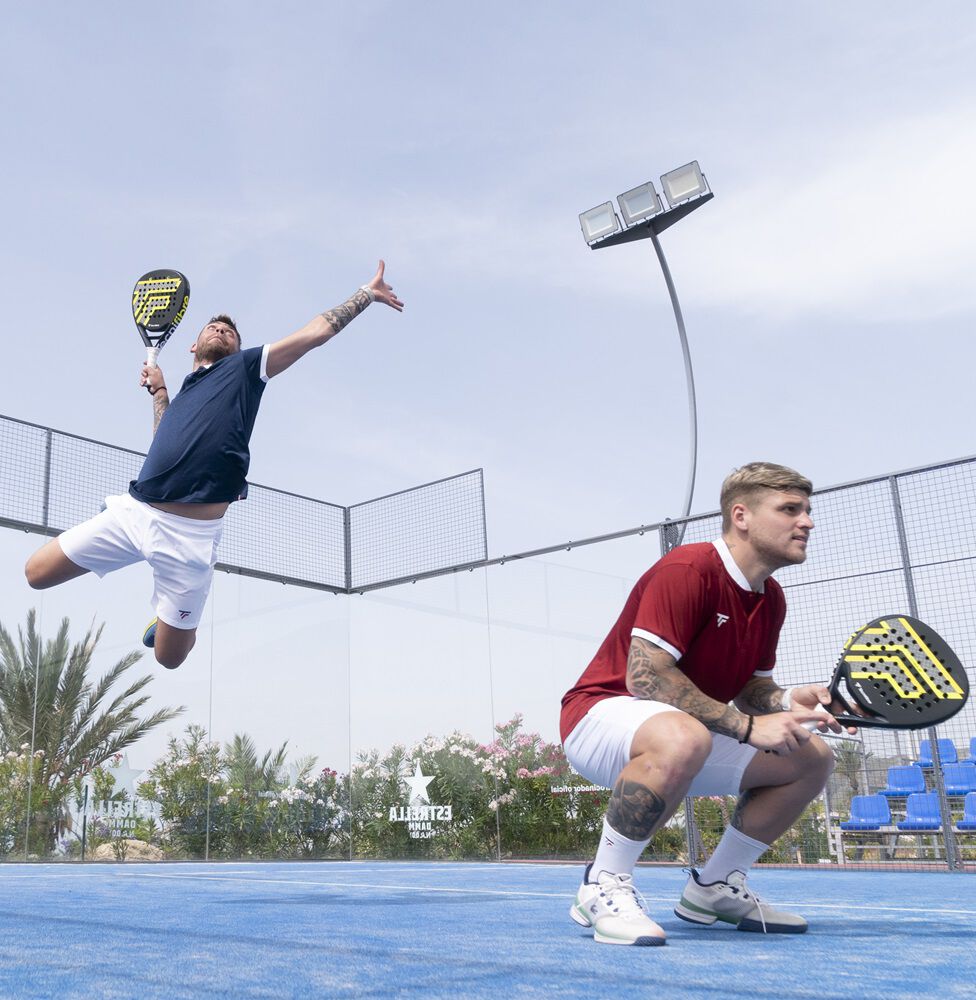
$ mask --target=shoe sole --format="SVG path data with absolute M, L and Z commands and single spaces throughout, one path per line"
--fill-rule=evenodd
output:
M 674 914 L 685 921 L 704 926 L 710 926 L 719 921 L 734 925 L 738 930 L 748 932 L 788 934 L 801 934 L 806 932 L 808 924 L 794 925 L 763 923 L 752 918 L 745 917 L 737 919 L 718 914 L 704 912 L 699 909 L 687 909 L 683 902 L 673 910 Z
M 635 939 L 629 939 L 615 938 L 604 935 L 597 931 L 590 920 L 574 904 L 570 909 L 569 914 L 572 920 L 581 926 L 594 929 L 594 940 L 599 943 L 614 945 L 633 946 L 662 946 L 666 944 L 666 939 L 654 936 L 642 936 Z

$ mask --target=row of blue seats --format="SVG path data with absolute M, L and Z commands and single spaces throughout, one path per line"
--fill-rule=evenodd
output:
M 887 786 L 879 790 L 879 794 L 888 797 L 905 797 L 914 793 L 921 793 L 927 790 L 925 773 L 918 765 L 889 767 L 887 773 Z M 976 761 L 969 760 L 959 763 L 944 764 L 943 776 L 947 795 L 962 796 L 976 790 Z
M 851 801 L 851 815 L 849 820 L 840 823 L 840 829 L 846 831 L 872 831 L 891 826 L 892 819 L 887 799 L 882 794 L 854 796 Z M 898 830 L 908 832 L 939 831 L 942 825 L 937 792 L 911 793 L 906 800 L 906 818 L 896 824 Z M 967 794 L 964 801 L 963 818 L 956 823 L 956 830 L 976 832 L 976 790 Z
M 943 765 L 959 763 L 958 752 L 954 741 L 948 738 L 939 738 L 937 742 L 940 761 Z M 914 762 L 917 766 L 929 768 L 933 767 L 932 745 L 930 739 L 925 739 L 920 742 L 919 755 L 919 760 Z M 976 736 L 970 738 L 969 745 L 969 762 L 976 763 Z

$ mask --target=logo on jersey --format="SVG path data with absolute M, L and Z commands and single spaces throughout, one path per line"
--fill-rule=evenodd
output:
M 727 622 L 730 620 L 730 616 L 722 613 L 717 613 L 716 617 L 717 619 L 717 627 L 720 628 Z

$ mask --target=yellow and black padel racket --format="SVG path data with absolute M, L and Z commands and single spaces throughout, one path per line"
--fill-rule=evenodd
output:
M 856 726 L 913 730 L 927 728 L 950 719 L 963 707 L 969 695 L 969 682 L 965 669 L 956 655 L 942 637 L 922 621 L 907 615 L 893 614 L 876 619 L 856 632 L 847 642 L 838 661 L 829 689 L 835 704 L 842 705 L 844 712 L 831 712 L 840 723 Z M 866 713 L 866 717 L 856 714 L 841 692 L 842 681 L 850 700 Z
M 132 295 L 132 309 L 134 321 L 147 350 L 147 366 L 156 367 L 159 352 L 174 332 L 185 315 L 189 303 L 190 289 L 188 279 L 179 271 L 160 269 L 145 273 L 135 284 Z

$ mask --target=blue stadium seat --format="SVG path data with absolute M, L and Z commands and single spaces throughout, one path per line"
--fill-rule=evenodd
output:
M 926 791 L 925 777 L 921 767 L 914 765 L 889 767 L 887 773 L 887 787 L 880 790 L 879 794 L 888 797 L 906 797 L 912 793 Z
M 951 739 L 945 738 L 938 738 L 938 745 L 939 754 L 942 765 L 958 762 L 958 755 L 955 745 Z M 920 744 L 920 759 L 914 762 L 918 766 L 929 768 L 933 766 L 931 743 L 930 739 L 923 739 Z
M 891 822 L 891 816 L 888 804 L 885 798 L 880 795 L 859 795 L 853 797 L 850 803 L 851 813 L 850 819 L 841 823 L 840 828 L 845 831 L 872 830 L 878 830 L 883 826 L 888 826 Z
M 911 794 L 907 799 L 905 819 L 897 823 L 898 829 L 904 831 L 938 831 L 941 827 L 941 818 L 939 807 L 938 794 L 933 792 Z
M 976 736 L 970 737 L 969 750 L 969 759 L 976 762 Z
M 976 791 L 967 793 L 964 804 L 964 811 L 962 819 L 957 824 L 957 829 L 961 831 L 976 831 Z
M 945 788 L 948 795 L 962 796 L 972 792 L 976 792 L 976 763 L 968 761 L 952 764 L 947 764 L 944 769 Z

